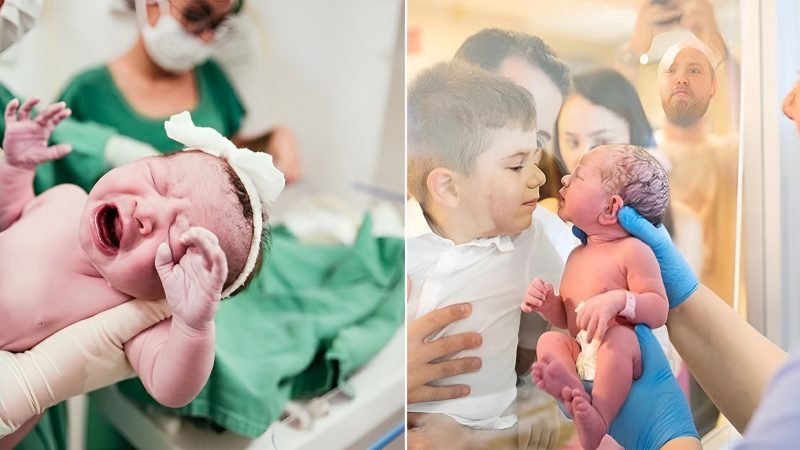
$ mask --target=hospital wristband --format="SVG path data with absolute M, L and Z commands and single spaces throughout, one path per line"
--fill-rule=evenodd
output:
M 632 322 L 635 318 L 636 296 L 631 292 L 625 289 L 625 307 L 618 315 Z

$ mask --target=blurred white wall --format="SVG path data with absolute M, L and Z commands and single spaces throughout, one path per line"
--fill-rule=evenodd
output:
M 378 173 L 395 172 L 380 165 L 398 165 L 394 170 L 400 175 L 387 186 L 384 177 L 382 187 L 401 193 L 404 166 L 396 157 L 404 152 L 402 134 L 393 133 L 385 140 L 388 119 L 402 122 L 403 110 L 387 115 L 390 89 L 403 89 L 403 83 L 391 83 L 397 48 L 402 48 L 403 2 L 396 0 L 351 0 L 332 2 L 321 0 L 269 1 L 247 0 L 230 42 L 220 46 L 217 56 L 232 79 L 249 113 L 241 133 L 254 136 L 279 123 L 292 127 L 298 138 L 305 170 L 305 179 L 294 189 L 311 193 L 323 192 L 343 198 L 357 207 L 366 205 L 372 199 L 352 189 L 355 182 L 376 185 Z M 18 44 L 0 58 L 0 80 L 20 96 L 37 95 L 49 101 L 56 97 L 73 74 L 90 66 L 100 64 L 127 50 L 135 39 L 137 28 L 134 14 L 126 9 L 123 0 L 46 0 L 39 24 Z
M 780 2 L 746 3 L 746 20 L 743 24 L 747 33 L 745 61 L 758 61 L 758 64 L 743 64 L 743 82 L 745 97 L 742 112 L 745 176 L 744 180 L 745 254 L 747 280 L 748 320 L 760 331 L 786 350 L 800 345 L 800 279 L 796 275 L 800 267 L 800 239 L 796 231 L 800 225 L 800 181 L 796 175 L 800 166 L 800 149 L 797 127 L 781 112 L 783 99 L 796 83 L 800 60 L 800 0 L 788 0 Z

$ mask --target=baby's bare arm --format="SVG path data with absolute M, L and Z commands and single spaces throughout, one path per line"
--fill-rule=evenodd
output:
M 34 170 L 18 168 L 9 164 L 5 156 L 3 154 L 0 158 L 0 200 L 0 232 L 4 231 L 17 221 L 22 215 L 25 207 L 35 198 L 33 188 Z
M 627 270 L 627 277 L 628 289 L 633 295 L 635 299 L 635 304 L 632 317 L 628 317 L 631 323 L 636 324 L 642 323 L 652 328 L 662 327 L 666 322 L 669 306 L 664 285 L 661 278 L 659 265 L 651 249 L 644 243 L 636 239 L 626 239 L 624 243 L 625 247 L 623 253 Z
M 182 327 L 178 321 L 168 319 L 139 334 L 125 345 L 125 351 L 132 366 L 147 390 L 159 403 L 169 407 L 179 407 L 184 406 L 193 400 L 203 388 L 210 375 L 214 360 L 214 340 L 215 333 L 213 325 L 202 333 Z
M 221 293 L 227 274 L 227 264 L 225 254 L 219 246 L 217 237 L 206 229 L 194 227 L 181 236 L 181 242 L 189 248 L 178 264 L 174 261 L 169 245 L 165 242 L 158 247 L 155 259 L 155 266 L 164 287 L 167 300 L 173 312 L 172 319 L 159 324 L 134 338 L 126 347 L 131 364 L 155 399 L 166 406 L 177 407 L 186 405 L 196 397 L 207 381 L 213 365 L 215 332 L 214 316 L 221 297 Z
M 70 115 L 70 110 L 62 103 L 50 105 L 34 118 L 31 117 L 32 111 L 39 99 L 29 99 L 20 108 L 18 99 L 13 99 L 7 106 L 4 117 L 6 127 L 3 142 L 4 151 L 0 156 L 0 219 L 0 231 L 4 230 L 17 221 L 34 198 L 33 183 L 36 167 L 43 162 L 60 158 L 70 151 L 70 146 L 64 145 L 47 146 L 49 136 L 57 124 Z
M 550 323 L 554 326 L 559 328 L 566 329 L 568 326 L 566 311 L 562 297 L 556 294 L 555 299 L 557 301 L 550 302 L 546 308 L 541 311 L 542 316 Z
M 562 297 L 555 294 L 553 286 L 549 283 L 537 277 L 531 283 L 528 288 L 524 299 L 521 305 L 521 310 L 525 313 L 538 312 L 550 323 L 561 328 L 566 328 L 567 324 L 566 312 Z

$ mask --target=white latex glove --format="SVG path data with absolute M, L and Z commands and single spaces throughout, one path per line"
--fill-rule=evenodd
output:
M 122 345 L 139 333 L 170 316 L 170 309 L 165 300 L 155 301 L 133 300 L 76 323 L 52 335 L 27 352 L 15 353 L 0 351 L 0 438 L 13 432 L 31 418 L 41 413 L 47 408 L 76 395 L 89 392 L 115 383 L 134 375 Z

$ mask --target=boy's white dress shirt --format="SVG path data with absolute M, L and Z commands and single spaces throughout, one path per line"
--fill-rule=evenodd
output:
M 560 283 L 567 255 L 577 243 L 568 226 L 553 213 L 541 207 L 535 209 L 531 227 L 518 235 L 486 238 L 459 245 L 437 235 L 430 230 L 417 203 L 412 201 L 407 204 L 407 273 L 412 283 L 406 313 L 409 322 L 432 311 L 452 304 L 468 302 L 473 306 L 472 314 L 466 319 L 453 323 L 431 336 L 431 340 L 447 335 L 475 331 L 482 335 L 483 343 L 479 348 L 462 351 L 449 357 L 479 356 L 482 360 L 482 368 L 477 372 L 446 378 L 433 383 L 439 385 L 470 384 L 472 394 L 463 398 L 444 401 L 411 404 L 408 411 L 446 414 L 464 425 L 477 428 L 500 429 L 514 425 L 516 417 L 510 408 L 516 396 L 516 375 L 514 371 L 518 336 L 525 348 L 534 348 L 540 334 L 546 330 L 548 324 L 537 314 L 527 314 L 520 329 L 520 306 L 527 288 L 534 277 L 539 277 L 558 287 Z

